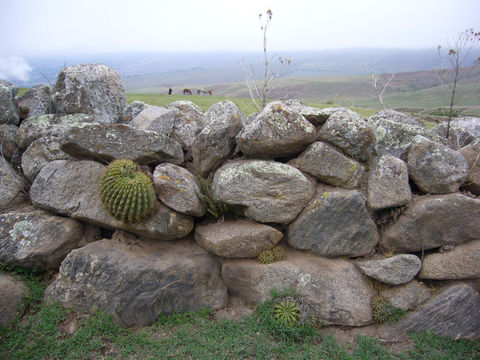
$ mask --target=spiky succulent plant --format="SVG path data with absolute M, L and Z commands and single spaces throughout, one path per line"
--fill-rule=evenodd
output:
M 258 261 L 263 264 L 270 264 L 274 262 L 274 255 L 272 251 L 270 250 L 263 250 L 258 256 Z
M 385 298 L 381 295 L 377 295 L 372 299 L 371 304 L 372 312 L 374 321 L 380 324 L 389 323 L 394 322 L 401 318 L 405 313 L 405 311 L 395 307 Z
M 277 319 L 290 325 L 296 323 L 299 319 L 300 311 L 295 301 L 289 299 L 285 299 L 275 304 L 274 314 Z
M 138 169 L 137 165 L 131 160 L 120 159 L 112 162 L 107 168 L 101 180 L 100 191 L 100 196 L 105 209 L 115 218 L 125 223 L 139 222 L 151 214 L 152 214 L 155 208 L 156 196 L 151 178 L 146 174 Z
M 274 261 L 280 261 L 284 259 L 284 251 L 283 247 L 279 246 L 276 246 L 271 250 L 273 254 L 274 258 Z

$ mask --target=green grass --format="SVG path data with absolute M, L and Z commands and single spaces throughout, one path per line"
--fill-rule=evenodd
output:
M 259 306 L 254 313 L 236 322 L 232 320 L 218 320 L 210 310 L 206 309 L 194 312 L 168 315 L 162 315 L 150 326 L 134 329 L 126 329 L 114 324 L 110 316 L 102 312 L 87 316 L 64 308 L 58 304 L 40 304 L 23 319 L 18 321 L 10 328 L 0 328 L 0 358 L 5 360 L 76 359 L 276 359 L 340 359 L 349 360 L 366 359 L 370 360 L 381 359 L 414 359 L 431 360 L 480 359 L 480 341 L 454 341 L 427 333 L 410 335 L 415 345 L 412 349 L 399 353 L 392 353 L 375 338 L 359 336 L 354 343 L 346 347 L 339 345 L 332 336 L 319 337 L 317 329 L 318 324 L 308 323 L 286 327 L 273 316 L 273 299 Z M 68 323 L 75 323 L 74 331 L 68 331 Z

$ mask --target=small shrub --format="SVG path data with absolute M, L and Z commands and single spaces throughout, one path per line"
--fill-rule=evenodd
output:
M 402 309 L 396 308 L 386 299 L 382 295 L 377 295 L 372 299 L 371 304 L 373 316 L 374 321 L 380 324 L 391 323 L 395 322 L 405 315 L 406 312 Z
M 155 208 L 156 197 L 151 178 L 146 174 L 138 169 L 137 165 L 133 161 L 121 159 L 112 162 L 107 168 L 102 178 L 100 188 L 100 196 L 105 209 L 115 218 L 125 223 L 139 222 L 154 212 Z
M 201 199 L 205 202 L 207 208 L 207 212 L 213 216 L 217 220 L 223 217 L 228 210 L 227 205 L 221 202 L 214 197 L 212 193 L 212 176 L 204 177 L 200 175 L 198 171 L 196 173 L 196 178 L 201 190 L 202 194 L 200 194 Z

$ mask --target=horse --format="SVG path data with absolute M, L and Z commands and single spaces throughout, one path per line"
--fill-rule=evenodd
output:
M 212 93 L 212 90 L 208 90 L 203 88 L 199 88 L 198 90 L 197 88 L 197 95 L 210 95 L 211 97 Z
M 190 89 L 186 88 L 183 90 L 183 95 L 192 95 L 192 93 Z
M 207 94 L 210 96 L 212 96 L 212 90 L 207 90 Z

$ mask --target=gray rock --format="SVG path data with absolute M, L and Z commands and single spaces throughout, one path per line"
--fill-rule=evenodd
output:
M 158 239 L 171 240 L 181 238 L 189 234 L 193 228 L 193 219 L 189 216 L 177 213 L 158 203 L 156 213 L 140 223 L 126 224 L 115 219 L 105 210 L 99 195 L 99 185 L 106 167 L 101 164 L 93 161 L 76 161 L 56 160 L 44 166 L 36 178 L 30 189 L 30 198 L 35 206 L 51 211 L 55 213 L 104 227 L 125 230 L 136 234 Z
M 83 225 L 76 220 L 52 215 L 40 210 L 24 213 L 12 213 L 0 214 L 0 261 L 10 265 L 42 271 L 50 269 L 58 269 L 61 263 L 71 250 L 81 247 L 99 238 L 100 230 L 89 225 Z
M 480 313 L 480 295 L 471 287 L 465 284 L 458 284 L 448 288 L 440 293 L 422 306 L 416 311 L 410 313 L 404 318 L 397 323 L 392 325 L 383 327 L 380 331 L 388 338 L 395 337 L 405 333 L 407 330 L 422 331 L 431 331 L 437 335 L 449 337 L 455 339 L 476 339 L 480 337 L 480 316 L 471 316 Z
M 129 124 L 131 126 L 138 129 L 143 130 L 153 131 L 169 136 L 173 134 L 175 117 L 180 111 L 176 109 L 167 109 L 162 107 L 154 106 L 148 106 L 137 115 Z
M 132 160 L 140 164 L 153 165 L 163 162 L 169 162 L 177 164 L 181 164 L 184 160 L 182 148 L 180 144 L 174 140 L 169 138 L 163 134 L 150 131 L 141 130 L 122 124 L 115 124 L 103 125 L 93 124 L 93 125 L 72 129 L 61 139 L 61 150 L 70 155 L 79 158 L 87 158 L 107 162 L 116 159 L 127 159 Z
M 224 307 L 227 302 L 227 291 L 220 277 L 220 265 L 214 257 L 190 241 L 168 242 L 154 242 L 142 240 L 141 244 L 127 243 L 104 239 L 71 252 L 61 265 L 58 277 L 46 290 L 46 301 L 60 301 L 65 307 L 91 312 L 99 308 L 112 315 L 115 322 L 125 326 L 143 326 L 151 323 L 162 313 L 170 314 L 174 312 L 192 311 L 207 307 L 214 310 Z
M 376 139 L 375 146 L 375 151 L 379 156 L 385 154 L 406 160 L 409 147 L 416 135 L 421 135 L 431 140 L 442 144 L 446 144 L 446 140 L 435 134 L 429 130 L 422 126 L 421 126 L 394 121 L 384 118 L 380 118 L 373 116 L 368 119 L 367 125 L 373 130 Z
M 451 147 L 455 150 L 462 148 L 469 145 L 471 143 L 476 139 L 480 138 L 480 118 L 472 117 L 463 117 L 461 118 L 452 118 L 450 126 L 449 143 Z M 443 122 L 435 127 L 432 131 L 441 137 L 446 137 L 447 126 L 447 122 Z
M 465 190 L 469 191 L 478 196 L 480 196 L 480 141 L 476 141 L 468 146 L 461 149 L 459 151 L 464 157 L 467 162 L 469 169 L 467 177 L 461 188 Z
M 51 98 L 52 92 L 52 88 L 48 85 L 39 85 L 31 88 L 22 96 L 18 100 L 18 105 L 21 119 L 25 119 L 29 117 L 47 114 L 52 114 L 54 111 L 53 103 Z
M 318 134 L 318 138 L 335 146 L 340 149 L 346 154 L 359 161 L 366 161 L 372 156 L 375 140 L 375 136 L 373 132 L 367 125 L 366 121 L 358 114 L 345 108 L 339 108 L 332 112 L 327 121 L 322 127 Z
M 11 206 L 21 203 L 25 200 L 28 188 L 28 184 L 26 180 L 20 174 L 16 172 L 6 160 L 0 157 L 0 210 L 4 210 Z
M 241 160 L 227 163 L 216 171 L 212 184 L 213 194 L 216 199 L 229 205 L 241 207 L 244 215 L 256 221 L 263 222 L 288 223 L 292 221 L 309 201 L 314 192 L 314 184 L 295 167 L 278 162 L 255 160 L 247 161 Z
M 202 217 L 206 212 L 206 206 L 200 196 L 202 192 L 196 181 L 195 176 L 187 170 L 174 164 L 165 163 L 157 166 L 153 174 L 153 181 L 158 198 L 167 206 L 181 213 Z
M 123 121 L 124 116 L 123 112 L 126 105 L 126 95 L 120 74 L 115 70 L 108 66 L 103 64 L 86 64 L 84 65 L 77 65 L 68 67 L 60 71 L 53 89 L 53 100 L 55 108 L 57 114 L 73 114 L 80 113 L 92 115 L 99 124 L 109 124 Z
M 310 143 L 315 140 L 315 127 L 310 123 L 300 114 L 292 110 L 280 102 L 272 102 L 263 109 L 250 124 L 245 127 L 238 137 L 238 146 L 240 151 L 249 156 L 275 158 L 290 156 L 300 152 Z
M 19 117 L 18 110 L 15 98 L 18 91 L 18 87 L 11 83 L 0 79 L 0 124 L 8 124 L 19 125 Z
M 170 103 L 168 109 L 173 110 L 175 115 L 174 117 L 173 138 L 182 144 L 183 147 L 188 153 L 193 143 L 194 143 L 197 136 L 203 129 L 202 112 L 200 108 L 192 102 L 188 101 L 177 101 Z
M 346 190 L 338 188 L 334 188 L 323 190 L 319 187 L 317 194 L 300 214 L 289 226 L 287 232 L 287 239 L 289 244 L 297 249 L 308 250 L 316 254 L 329 257 L 347 256 L 354 257 L 368 254 L 373 250 L 378 241 L 378 232 L 376 226 L 368 214 L 364 200 L 359 192 L 355 190 Z
M 289 164 L 294 166 L 304 172 L 313 176 L 322 182 L 331 185 L 351 189 L 359 186 L 365 173 L 365 169 L 363 165 L 356 161 L 347 157 L 331 146 L 322 142 L 316 142 L 309 145 L 298 158 L 290 161 Z
M 426 129 L 426 127 L 423 121 L 413 116 L 404 114 L 396 111 L 392 109 L 385 109 L 371 116 L 370 119 L 374 122 L 378 122 L 382 120 L 387 120 L 404 124 L 407 124 L 420 127 Z
M 480 278 L 480 240 L 476 240 L 468 243 L 455 246 L 453 250 L 443 253 L 427 254 L 424 259 L 422 269 L 418 276 L 423 279 L 444 280 L 452 279 L 456 280 L 461 279 L 471 279 Z
M 28 290 L 24 284 L 13 277 L 9 275 L 0 273 L 0 326 L 8 327 L 13 323 L 16 318 L 22 315 L 23 311 L 22 305 L 25 297 L 28 293 Z
M 126 107 L 124 111 L 124 121 L 121 122 L 124 123 L 131 123 L 131 121 L 145 109 L 151 106 L 141 101 L 134 101 L 129 104 Z
M 196 138 L 192 146 L 192 151 L 193 163 L 201 174 L 206 174 L 221 165 L 225 160 L 233 151 L 235 147 L 235 138 L 238 132 L 242 129 L 242 125 L 244 116 L 238 107 L 232 101 L 226 100 L 211 106 L 204 114 L 202 120 L 205 126 Z
M 422 136 L 417 136 L 414 139 L 408 153 L 408 160 L 407 160 L 409 175 L 419 189 L 425 192 L 435 194 L 452 193 L 457 191 L 468 175 L 468 165 L 462 154 L 447 147 L 441 144 L 436 143 Z
M 304 104 L 298 100 L 287 100 L 284 104 L 292 110 L 300 114 L 308 121 L 315 126 L 320 126 L 324 124 L 327 120 L 332 112 L 336 110 L 336 108 L 327 108 L 321 109 L 313 107 L 308 106 Z
M 461 194 L 454 194 L 418 197 L 409 206 L 408 210 L 393 224 L 387 227 L 381 239 L 382 245 L 388 249 L 409 252 L 413 252 L 440 247 L 444 245 L 455 244 L 480 239 L 480 222 L 475 220 L 480 218 L 480 200 L 471 198 Z
M 407 311 L 411 310 L 416 308 L 422 304 L 431 297 L 432 293 L 430 289 L 422 283 L 415 280 L 412 280 L 406 284 L 388 288 L 388 289 L 382 291 L 381 295 L 388 300 L 395 307 Z
M 221 223 L 208 223 L 198 224 L 195 228 L 195 239 L 199 245 L 218 256 L 226 258 L 250 258 L 257 257 L 263 251 L 273 248 L 283 237 L 282 233 L 274 228 L 245 219 L 238 219 L 234 220 L 226 220 Z
M 410 282 L 415 277 L 422 267 L 422 262 L 417 256 L 410 254 L 403 254 L 384 259 L 364 261 L 358 262 L 357 265 L 364 274 L 386 284 L 395 285 L 401 285 Z
M 368 183 L 368 189 L 367 204 L 370 209 L 377 210 L 404 205 L 408 203 L 411 199 L 411 192 L 409 182 L 408 169 L 406 163 L 399 159 L 389 155 L 383 155 L 375 162 L 369 176 Z
M 17 125 L 9 124 L 0 124 L 0 148 L 1 154 L 5 158 L 9 160 L 15 157 L 15 155 L 19 154 L 19 149 L 16 143 L 15 138 L 16 133 L 18 129 Z
M 47 136 L 46 137 L 42 137 L 36 140 L 26 149 L 22 155 L 22 160 L 21 165 L 24 176 L 31 182 L 32 182 L 43 167 L 50 162 L 56 160 L 73 160 L 71 156 L 60 150 L 60 145 L 58 139 Z
M 372 291 L 362 274 L 355 266 L 346 260 L 338 259 L 328 259 L 290 249 L 286 249 L 284 261 L 279 261 L 265 266 L 254 259 L 228 260 L 223 263 L 222 270 L 222 277 L 230 293 L 249 303 L 257 304 L 269 300 L 272 288 L 279 291 L 289 288 L 297 291 L 303 298 L 317 318 L 324 324 L 334 324 L 352 326 L 362 326 L 372 322 L 372 314 L 370 303 L 373 296 Z
M 45 115 L 33 116 L 23 121 L 18 130 L 16 136 L 16 142 L 21 149 L 25 149 L 35 140 L 41 137 L 46 136 L 59 137 L 75 127 L 83 127 L 96 122 L 92 116 L 83 114 L 78 114 L 62 116 L 58 115 L 49 114 Z

